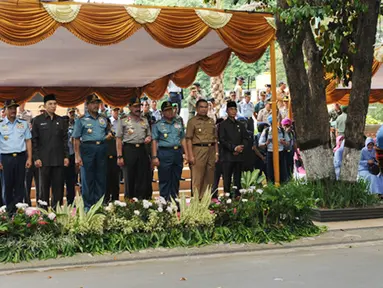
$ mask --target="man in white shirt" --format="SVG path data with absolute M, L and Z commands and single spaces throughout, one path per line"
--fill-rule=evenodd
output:
M 178 111 L 178 113 L 179 115 L 182 107 L 181 104 L 181 102 L 183 98 L 183 93 L 182 88 L 179 87 L 175 85 L 173 81 L 170 80 L 168 84 L 167 92 L 169 96 L 169 101 L 173 103 L 177 103 L 177 104 L 179 108 Z
M 236 81 L 237 79 L 236 85 L 234 89 L 236 96 L 236 100 L 234 101 L 238 103 L 238 102 L 242 101 L 243 97 L 243 90 L 242 85 L 243 85 L 245 81 L 244 77 L 241 76 L 236 78 Z
M 150 111 L 152 112 L 152 116 L 154 117 L 156 122 L 158 121 L 162 118 L 161 113 L 157 108 L 157 102 L 156 100 L 152 100 L 151 103 L 151 107 Z
M 247 119 L 247 129 L 248 131 L 252 131 L 253 134 L 254 132 L 254 119 L 253 121 L 254 104 L 250 101 L 251 99 L 251 91 L 245 91 L 244 96 L 245 94 L 245 99 L 242 100 L 239 105 L 241 113 L 240 114 Z

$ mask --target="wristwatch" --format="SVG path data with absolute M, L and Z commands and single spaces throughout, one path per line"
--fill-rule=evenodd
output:
M 155 156 L 152 156 L 152 159 L 157 159 L 159 157 Z
M 121 155 L 117 156 L 117 159 L 122 159 L 123 157 L 124 156 Z

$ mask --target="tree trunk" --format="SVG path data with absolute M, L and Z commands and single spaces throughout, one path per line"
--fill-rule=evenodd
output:
M 323 179 L 328 178 L 335 179 L 332 151 L 330 147 L 330 141 L 328 115 L 326 103 L 325 90 L 324 69 L 321 61 L 322 57 L 321 52 L 317 46 L 308 21 L 302 24 L 301 29 L 295 36 L 294 42 L 289 32 L 291 29 L 284 23 L 279 18 L 278 14 L 276 14 L 277 38 L 281 48 L 283 56 L 283 60 L 286 71 L 287 81 L 290 91 L 293 112 L 298 145 L 301 151 L 308 179 Z M 278 7 L 283 9 L 287 7 L 286 0 L 277 0 Z M 308 69 L 305 68 L 305 61 L 302 46 L 304 49 L 308 64 Z
M 353 65 L 354 69 L 352 77 L 352 87 L 350 95 L 350 99 L 347 118 L 345 136 L 345 146 L 340 177 L 343 181 L 356 182 L 358 171 L 358 166 L 360 159 L 360 151 L 364 144 L 364 137 L 365 121 L 368 109 L 372 74 L 373 52 L 373 46 L 375 42 L 376 29 L 379 12 L 380 1 L 372 0 L 361 0 L 362 4 L 369 7 L 365 13 L 360 13 L 358 17 L 355 41 L 356 53 L 353 58 Z
M 219 110 L 223 101 L 225 95 L 224 94 L 223 76 L 223 72 L 220 76 L 215 77 L 211 77 L 210 81 L 211 91 L 211 96 L 214 98 L 217 105 L 216 109 Z

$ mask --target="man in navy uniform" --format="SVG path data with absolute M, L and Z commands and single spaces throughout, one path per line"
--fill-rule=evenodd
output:
M 6 111 L 6 116 L 4 119 L 0 119 L 0 145 L 1 161 L 0 166 L 3 170 L 3 200 L 7 207 L 8 214 L 14 214 L 16 210 L 15 204 L 22 202 L 25 196 L 25 168 L 30 168 L 32 163 L 32 151 L 31 134 L 28 123 L 27 121 L 16 118 L 18 104 L 13 100 L 7 100 L 4 104 Z
M 94 93 L 86 97 L 86 103 L 87 111 L 85 115 L 76 120 L 72 137 L 74 138 L 75 158 L 76 165 L 81 167 L 82 194 L 84 202 L 85 208 L 88 209 L 95 204 L 104 196 L 106 189 L 107 146 L 104 141 L 109 138 L 113 137 L 109 132 L 106 118 L 100 115 L 98 112 L 101 101 Z
M 160 195 L 167 200 L 178 198 L 179 188 L 179 180 L 180 182 L 183 166 L 183 153 L 187 151 L 186 147 L 185 134 L 183 124 L 175 118 L 175 114 L 173 110 L 172 104 L 169 100 L 162 103 L 161 107 L 163 118 L 156 123 L 153 127 L 152 136 L 153 136 L 152 149 L 152 165 L 158 167 Z M 188 158 L 186 154 L 184 158 Z
M 35 161 L 35 168 L 40 169 L 41 175 L 40 182 L 41 184 L 40 199 L 49 205 L 50 193 L 52 187 L 52 198 L 51 205 L 54 209 L 58 202 L 61 206 L 63 204 L 64 186 L 64 166 L 68 168 L 69 162 L 68 137 L 68 122 L 55 113 L 57 107 L 56 96 L 52 94 L 44 96 L 44 106 L 46 111 L 34 119 L 32 129 L 32 135 L 33 157 Z

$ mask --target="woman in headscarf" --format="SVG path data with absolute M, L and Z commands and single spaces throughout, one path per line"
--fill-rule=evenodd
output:
M 375 175 L 370 172 L 371 168 L 375 165 L 377 165 L 376 158 L 376 152 L 374 148 L 375 143 L 371 137 L 366 138 L 365 146 L 361 152 L 361 159 L 359 165 L 358 173 L 358 177 L 363 179 L 369 183 L 370 192 L 378 194 L 383 194 L 383 178 L 379 173 L 379 176 Z
M 336 177 L 337 181 L 338 180 L 340 176 L 340 172 L 342 163 L 343 153 L 344 147 L 344 143 L 343 139 L 341 140 L 340 141 L 340 147 L 337 149 L 336 150 L 334 154 L 334 165 Z M 338 139 L 340 136 L 337 138 Z

